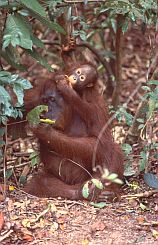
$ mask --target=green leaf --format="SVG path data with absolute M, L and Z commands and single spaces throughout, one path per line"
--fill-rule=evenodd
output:
M 101 208 L 99 209 L 106 207 L 107 205 L 107 203 L 103 202 L 96 203 L 92 202 L 90 202 L 91 205 L 97 208 Z
M 23 17 L 18 14 L 13 15 L 9 14 L 6 21 L 6 27 L 4 32 L 3 41 L 3 47 L 4 49 L 9 46 L 10 42 L 11 43 L 13 47 L 20 46 L 26 49 L 28 49 L 32 50 L 32 45 L 33 45 L 32 41 L 30 37 L 30 31 L 28 27 L 24 21 L 23 22 Z
M 13 172 L 13 169 L 9 169 L 11 170 L 7 170 L 6 173 L 6 179 L 8 179 L 12 176 Z
M 2 137 L 5 133 L 5 129 L 6 128 L 2 127 L 0 129 L 0 137 Z
M 58 23 L 52 22 L 49 21 L 46 15 L 45 9 L 39 4 L 37 0 L 33 1 L 27 0 L 21 0 L 21 3 L 30 11 L 31 15 L 37 19 L 42 23 L 51 29 L 52 29 L 60 33 L 65 34 L 67 33 L 65 31 Z
M 7 106 L 8 104 L 11 100 L 9 93 L 8 93 L 4 87 L 0 85 L 0 104 L 3 104 Z
M 111 173 L 107 178 L 107 179 L 112 181 L 116 179 L 118 175 L 115 173 Z
M 5 141 L 4 141 L 0 139 L 0 147 L 3 147 L 5 145 Z
M 112 181 L 115 183 L 121 185 L 123 184 L 123 181 L 121 179 L 117 178 Z
M 139 130 L 143 128 L 144 126 L 144 124 L 140 124 L 138 127 Z
M 141 159 L 139 161 L 139 169 L 140 171 L 144 171 L 145 168 L 147 163 L 148 163 L 148 155 L 145 151 L 141 151 L 140 154 Z
M 22 4 L 24 6 L 30 10 L 31 10 L 36 13 L 40 15 L 45 18 L 46 18 L 46 14 L 45 10 L 42 6 L 37 0 L 29 1 L 31 0 L 20 0 L 20 1 Z
M 97 179 L 91 179 L 92 183 L 99 189 L 103 189 L 103 185 L 101 181 Z
M 88 184 L 89 186 L 89 181 L 87 181 L 84 185 L 82 189 L 82 193 L 83 197 L 87 199 L 89 195 L 89 188 Z
M 142 118 L 138 118 L 137 121 L 141 123 L 144 123 L 144 119 Z
M 1 84 L 8 85 L 10 83 L 11 77 L 11 73 L 3 71 L 0 71 L 0 80 Z
M 32 34 L 31 37 L 33 44 L 40 48 L 44 48 L 44 45 L 42 41 Z
M 150 118 L 152 115 L 156 107 L 156 101 L 152 99 L 149 100 L 149 105 L 147 114 L 147 118 Z
M 7 62 L 9 64 L 14 68 L 15 68 L 21 71 L 25 71 L 27 69 L 26 66 L 22 65 L 17 61 L 16 62 L 15 54 L 16 56 L 15 52 L 11 49 L 11 46 L 8 47 L 4 50 L 6 51 L 1 51 L 0 49 L 0 54 Z
M 36 107 L 30 111 L 27 115 L 27 120 L 28 120 L 30 124 L 35 125 L 39 124 L 40 122 L 40 114 L 44 111 L 48 111 L 48 106 L 44 105 L 40 105 Z
M 31 154 L 29 158 L 31 161 L 31 167 L 33 167 L 39 164 L 40 162 L 39 152 L 37 151 L 36 151 L 32 153 Z
M 34 48 L 31 52 L 31 50 L 26 50 L 27 53 L 35 59 L 38 61 L 36 62 L 38 62 L 43 66 L 49 70 L 47 71 L 52 71 L 53 70 L 51 66 L 47 63 L 46 59 L 39 54 Z
M 122 146 L 122 150 L 125 152 L 126 156 L 130 154 L 132 152 L 132 148 L 131 145 L 127 144 L 123 144 Z
M 158 85 L 158 80 L 149 80 L 147 83 L 151 85 Z
M 20 184 L 24 185 L 26 183 L 26 179 L 27 179 L 25 175 L 21 175 L 19 179 Z
M 150 91 L 151 90 L 150 87 L 146 86 L 141 86 L 142 89 L 146 91 Z
M 127 162 L 125 165 L 124 176 L 128 176 L 126 177 L 131 176 L 135 175 L 136 171 L 134 170 L 131 162 Z

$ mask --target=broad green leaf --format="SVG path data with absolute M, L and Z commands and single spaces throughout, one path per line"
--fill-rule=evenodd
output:
M 138 118 L 137 121 L 141 123 L 144 123 L 144 119 L 142 118 Z
M 121 179 L 117 178 L 113 180 L 114 183 L 122 185 L 123 183 L 123 181 Z
M 30 82 L 26 79 L 19 77 L 19 75 L 15 74 L 11 76 L 11 85 L 15 85 L 14 84 L 21 86 L 22 89 L 25 90 L 23 89 L 28 89 L 32 88 L 32 86 Z
M 31 166 L 33 167 L 39 164 L 40 161 L 39 152 L 35 151 L 36 152 L 31 153 L 30 157 L 29 157 L 31 161 Z
M 39 20 L 42 23 L 51 29 L 52 29 L 60 33 L 66 34 L 65 30 L 61 27 L 58 23 L 49 21 L 49 20 L 46 15 L 45 9 L 41 6 L 37 0 L 33 1 L 27 0 L 21 0 L 21 3 L 27 8 L 28 8 L 32 16 Z
M 4 146 L 5 145 L 5 141 L 4 141 L 0 139 L 0 148 Z
M 11 47 L 14 48 L 11 46 L 8 47 L 4 50 L 6 51 L 0 51 L 0 55 L 5 59 L 7 63 L 11 65 L 12 67 L 17 69 L 21 71 L 25 71 L 27 69 L 26 66 L 20 64 L 18 60 L 17 62 L 15 56 L 16 55 L 11 48 Z
M 151 91 L 150 87 L 146 86 L 141 86 L 142 89 L 146 91 Z
M 44 45 L 42 41 L 32 34 L 31 33 L 31 37 L 33 44 L 40 48 L 44 48 Z
M 3 136 L 5 132 L 5 128 L 4 127 L 0 127 L 0 137 L 2 137 Z
M 11 170 L 7 170 L 6 173 L 6 178 L 8 179 L 12 176 L 13 172 L 13 169 L 9 169 Z
M 107 203 L 103 202 L 96 203 L 92 202 L 90 202 L 91 205 L 97 208 L 101 208 L 99 209 L 106 207 L 107 205 Z
M 11 73 L 6 71 L 0 71 L 0 79 L 4 77 L 11 77 Z
M 19 179 L 20 184 L 24 185 L 26 182 L 27 177 L 25 175 L 21 175 Z
M 126 177 L 130 176 L 135 175 L 136 171 L 134 170 L 131 162 L 127 162 L 125 165 L 124 176 L 128 176 Z
M 132 148 L 131 145 L 127 144 L 123 144 L 122 147 L 123 152 L 124 151 L 126 155 L 130 155 L 128 154 L 132 152 Z
M 34 48 L 31 52 L 31 50 L 26 50 L 26 52 L 36 60 L 38 61 L 36 62 L 40 62 L 39 63 L 50 71 L 52 71 L 53 70 L 51 66 L 47 63 L 46 59 L 39 54 Z
M 144 124 L 140 124 L 138 127 L 139 130 L 143 128 L 144 128 Z
M 7 106 L 8 104 L 11 100 L 9 93 L 8 93 L 4 87 L 0 85 L 0 105 L 1 103 Z
M 152 99 L 149 100 L 149 105 L 147 114 L 147 118 L 150 118 L 152 115 L 156 107 L 156 101 Z
M 158 80 L 149 80 L 147 83 L 151 85 L 157 85 L 158 87 Z
M 103 185 L 101 181 L 97 179 L 91 179 L 92 183 L 99 189 L 103 189 Z
M 89 181 L 87 181 L 84 185 L 82 189 L 82 194 L 84 198 L 88 198 L 89 194 Z
M 40 123 L 40 114 L 44 111 L 48 111 L 48 106 L 44 105 L 40 105 L 36 107 L 30 111 L 27 115 L 27 119 L 31 125 L 36 125 Z
M 23 5 L 29 9 L 45 18 L 46 18 L 46 14 L 45 10 L 40 3 L 36 0 L 31 1 L 29 0 L 20 0 L 20 1 L 22 4 Z
M 22 16 L 18 15 L 20 14 L 15 14 L 13 15 L 9 14 L 6 21 L 6 27 L 4 32 L 3 41 L 3 48 L 4 48 L 8 47 L 10 43 L 11 43 L 13 47 L 20 46 L 26 49 L 28 49 L 32 50 L 32 45 L 33 45 L 32 41 L 30 37 L 30 33 L 29 29 L 26 24 L 23 20 Z
M 112 181 L 116 179 L 118 175 L 115 173 L 111 173 L 107 178 L 107 179 Z

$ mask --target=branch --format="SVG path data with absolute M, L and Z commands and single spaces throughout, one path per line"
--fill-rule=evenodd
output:
M 103 65 L 107 72 L 109 79 L 112 75 L 112 71 L 111 68 L 109 64 L 99 52 L 99 51 L 88 43 L 86 42 L 79 42 L 81 43 L 77 44 L 77 47 L 85 47 L 89 49 L 98 59 Z

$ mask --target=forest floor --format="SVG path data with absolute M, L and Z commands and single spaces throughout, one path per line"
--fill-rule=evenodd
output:
M 158 245 L 158 192 L 150 189 L 144 183 L 141 175 L 126 180 L 126 185 L 123 186 L 120 200 L 113 203 L 109 203 L 102 209 L 93 207 L 91 204 L 85 201 L 75 201 L 65 200 L 60 198 L 56 199 L 42 199 L 30 197 L 24 193 L 19 189 L 15 189 L 9 186 L 9 190 L 5 199 L 0 194 L 0 244 L 8 245 L 17 244 L 31 244 L 74 245 L 114 245 L 139 244 L 146 245 L 150 244 L 154 245 Z M 124 103 L 130 95 L 137 87 L 141 83 L 146 81 L 147 68 L 147 64 L 150 60 L 150 55 L 151 51 L 149 43 L 149 35 L 144 36 L 141 32 L 136 29 L 126 36 L 125 51 L 123 62 L 123 79 L 124 83 L 122 92 L 121 103 Z M 26 144 L 29 149 L 29 139 L 24 141 L 20 139 L 19 142 L 10 142 L 8 152 L 10 152 L 10 161 L 20 159 L 20 164 L 25 164 L 28 158 L 19 154 L 22 152 L 18 144 L 22 145 Z M 141 93 L 139 89 L 129 103 L 128 108 L 134 115 Z M 142 146 L 137 143 L 134 146 L 135 151 L 132 153 L 133 165 L 138 165 L 140 151 Z M 157 167 L 155 159 L 150 159 L 151 163 L 154 162 L 154 169 Z M 17 177 L 16 170 L 13 173 L 16 184 L 17 182 Z M 25 173 L 27 172 L 27 168 L 25 168 Z M 133 194 L 135 196 L 128 196 Z

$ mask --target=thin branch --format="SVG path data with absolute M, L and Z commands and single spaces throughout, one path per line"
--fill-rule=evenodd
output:
M 122 199 L 127 198 L 127 199 L 136 198 L 150 197 L 150 196 L 158 193 L 158 189 L 155 190 L 147 191 L 141 193 L 135 194 L 122 195 L 121 197 Z
M 88 43 L 86 42 L 79 42 L 81 43 L 77 44 L 77 47 L 85 47 L 89 49 L 98 59 L 103 65 L 107 72 L 108 76 L 109 77 L 113 76 L 112 75 L 112 71 L 111 68 L 109 64 L 99 52 L 99 51 Z

